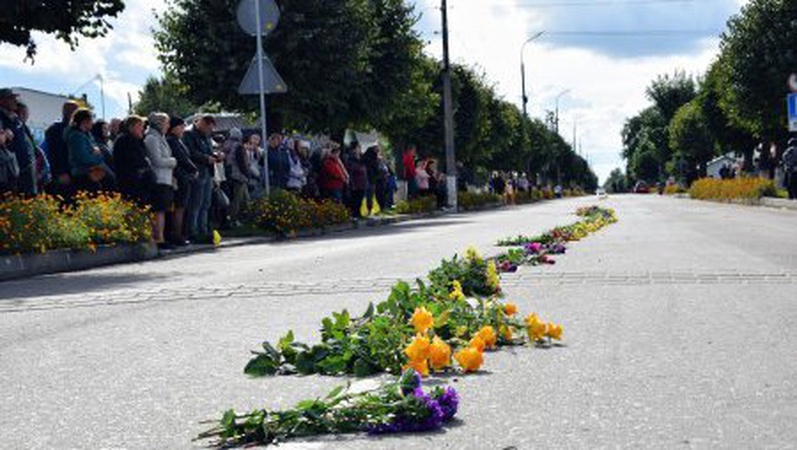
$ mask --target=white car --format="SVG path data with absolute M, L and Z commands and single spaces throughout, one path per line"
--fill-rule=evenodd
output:
M 596 191 L 596 195 L 601 198 L 603 197 L 607 197 L 608 195 L 607 191 L 603 188 L 598 188 Z

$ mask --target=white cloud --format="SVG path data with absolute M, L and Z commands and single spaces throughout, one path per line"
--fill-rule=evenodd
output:
M 560 100 L 560 133 L 571 142 L 574 121 L 578 123 L 578 134 L 584 154 L 588 153 L 598 175 L 604 179 L 613 168 L 624 165 L 619 155 L 621 150 L 621 131 L 625 120 L 648 105 L 644 90 L 656 76 L 678 69 L 700 76 L 718 52 L 717 39 L 704 40 L 697 50 L 680 55 L 625 59 L 603 55 L 583 48 L 568 48 L 554 46 L 543 37 L 527 46 L 525 57 L 530 116 L 544 118 L 545 111 L 555 109 L 555 95 L 568 88 L 572 91 Z M 523 42 L 536 32 L 544 29 L 543 17 L 527 8 L 517 8 L 503 1 L 500 7 L 492 6 L 490 0 L 467 0 L 467 7 L 454 7 L 449 10 L 451 56 L 454 61 L 477 66 L 485 71 L 488 79 L 495 84 L 497 92 L 509 101 L 521 107 L 520 49 Z M 432 8 L 440 4 L 435 0 L 426 0 L 419 5 L 426 15 L 425 24 L 433 23 L 441 17 Z M 428 53 L 439 58 L 441 54 L 441 39 L 436 34 L 427 48 Z M 465 5 L 460 1 L 453 5 Z

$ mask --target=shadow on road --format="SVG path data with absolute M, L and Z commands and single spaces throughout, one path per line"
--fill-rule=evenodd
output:
M 0 303 L 12 302 L 16 299 L 21 300 L 30 297 L 36 297 L 54 295 L 63 295 L 87 293 L 109 289 L 135 285 L 141 282 L 172 278 L 169 273 L 156 275 L 141 274 L 70 273 L 72 274 L 63 274 L 45 275 L 23 280 L 13 280 L 0 283 Z

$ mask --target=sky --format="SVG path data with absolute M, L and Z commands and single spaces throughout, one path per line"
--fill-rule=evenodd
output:
M 555 109 L 557 94 L 567 91 L 559 100 L 560 132 L 567 141 L 572 142 L 575 127 L 579 149 L 602 180 L 616 167 L 623 167 L 620 133 L 625 120 L 647 106 L 644 89 L 659 75 L 681 70 L 700 76 L 718 54 L 719 36 L 728 20 L 747 0 L 449 0 L 450 50 L 452 61 L 476 67 L 505 99 L 521 106 L 520 55 L 523 41 L 541 31 L 545 33 L 526 46 L 523 57 L 526 68 L 529 115 L 542 119 L 546 111 Z M 159 74 L 160 70 L 151 30 L 156 26 L 155 13 L 167 7 L 163 0 L 127 0 L 125 12 L 111 22 L 115 29 L 104 38 L 82 39 L 76 50 L 50 36 L 34 34 L 39 48 L 35 63 L 26 62 L 24 48 L 0 44 L 0 87 L 24 87 L 62 94 L 86 94 L 101 116 L 100 76 L 104 82 L 106 117 L 120 117 L 126 113 L 129 95 L 134 103 L 147 77 Z M 427 43 L 426 52 L 439 58 L 442 54 L 440 0 L 414 0 L 420 17 L 417 28 Z

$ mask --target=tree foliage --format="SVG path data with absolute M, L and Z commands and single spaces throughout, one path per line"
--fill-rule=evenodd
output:
M 0 42 L 5 42 L 13 45 L 26 47 L 28 57 L 32 60 L 36 53 L 36 44 L 31 35 L 33 30 L 54 35 L 74 48 L 78 43 L 79 37 L 96 38 L 104 35 L 112 28 L 107 19 L 117 16 L 124 8 L 123 0 L 73 0 L 67 1 L 41 0 L 37 1 L 23 0 L 5 0 L 0 7 L 1 16 L 0 21 Z
M 784 100 L 788 91 L 787 82 L 789 75 L 797 70 L 797 3 L 793 0 L 751 0 L 742 11 L 728 22 L 728 30 L 722 35 L 719 76 L 722 86 L 720 104 L 734 125 L 738 126 L 759 137 L 784 137 L 786 128 L 786 113 Z
M 698 98 L 682 106 L 675 115 L 669 127 L 669 136 L 670 146 L 674 152 L 688 161 L 693 166 L 699 167 L 701 177 L 706 175 L 706 163 L 716 154 L 715 139 L 709 127 Z
M 167 75 L 162 78 L 149 77 L 144 87 L 139 93 L 139 100 L 134 106 L 134 112 L 145 117 L 150 113 L 154 111 L 162 111 L 167 113 L 184 117 L 196 112 L 200 109 L 186 98 L 185 93 L 185 87 L 179 83 L 170 76 Z

